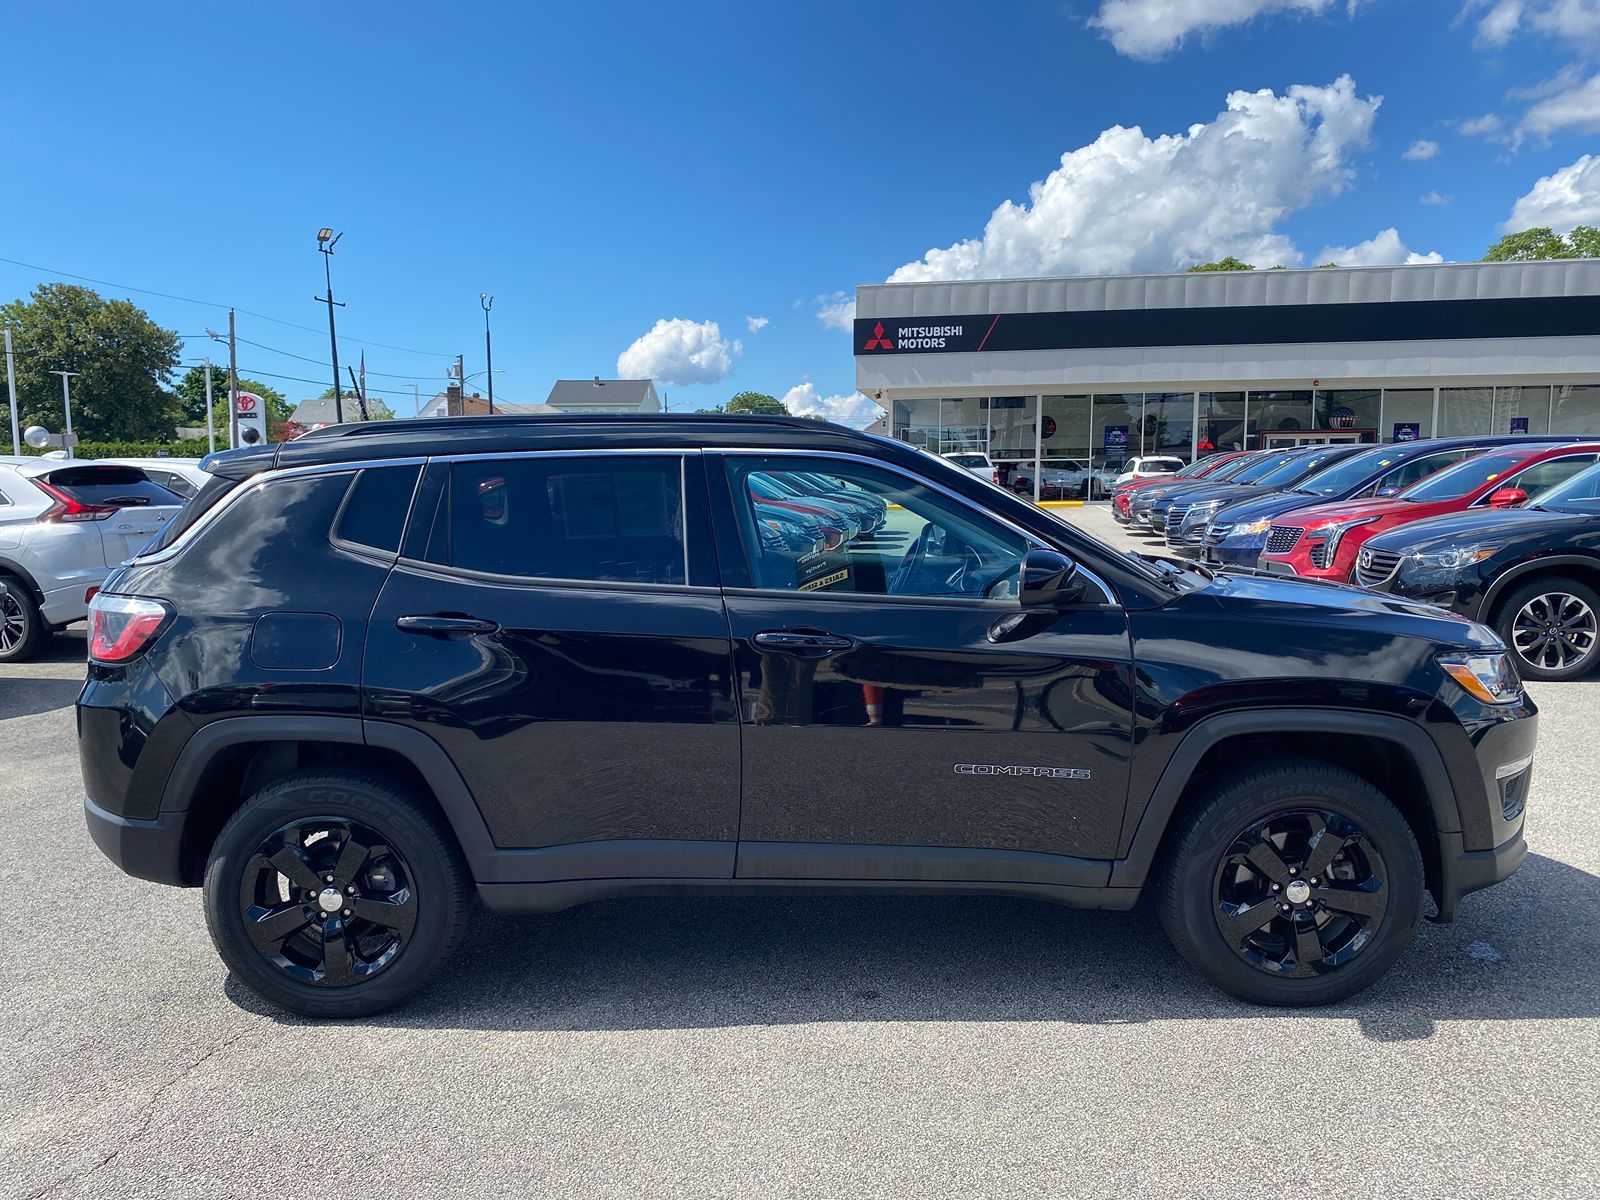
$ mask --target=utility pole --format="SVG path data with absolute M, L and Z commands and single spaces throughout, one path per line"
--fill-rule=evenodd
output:
M 229 318 L 229 403 L 230 425 L 230 449 L 239 445 L 238 427 L 238 385 L 236 360 L 235 313 L 230 307 Z
M 216 450 L 215 443 L 212 380 L 210 359 L 207 357 L 203 359 L 204 368 L 206 416 L 207 420 L 208 452 L 213 454 Z
M 420 385 L 414 382 L 409 385 L 413 387 L 414 395 L 414 417 L 420 417 Z
M 62 379 L 64 410 L 64 434 L 63 447 L 68 458 L 76 457 L 73 451 L 72 426 L 69 379 L 81 373 L 75 371 L 55 370 L 48 373 L 60 375 Z
M 466 415 L 466 404 L 464 374 L 464 356 L 458 354 L 455 365 L 455 375 L 460 396 L 462 415 Z
M 493 374 L 492 361 L 492 344 L 490 332 L 490 312 L 495 298 L 484 293 L 480 293 L 480 303 L 483 309 L 485 319 L 486 369 L 488 396 L 488 411 L 491 416 L 494 412 Z
M 19 428 L 14 359 L 10 327 L 5 327 L 4 332 L 4 348 L 10 404 L 10 418 L 14 457 L 21 455 L 21 445 Z
M 323 227 L 317 234 L 318 248 L 324 254 L 326 290 L 326 297 L 313 297 L 327 304 L 328 310 L 336 419 L 337 423 L 343 423 L 343 409 L 336 336 L 334 307 L 344 307 L 334 300 L 331 285 L 331 256 L 337 243 L 342 237 L 342 233 L 335 235 L 331 228 Z

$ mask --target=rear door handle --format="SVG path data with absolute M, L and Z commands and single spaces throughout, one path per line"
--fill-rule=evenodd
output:
M 497 622 L 481 618 L 438 615 L 408 615 L 396 618 L 396 627 L 403 631 L 450 637 L 461 637 L 477 634 L 495 633 L 501 628 Z
M 752 641 L 758 648 L 802 655 L 815 655 L 828 654 L 852 648 L 855 644 L 853 639 L 829 634 L 786 631 L 764 631 L 754 635 Z

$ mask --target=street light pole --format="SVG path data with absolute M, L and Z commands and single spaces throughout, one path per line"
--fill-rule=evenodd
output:
M 12 345 L 11 332 L 9 326 L 4 329 L 4 348 L 10 404 L 10 418 L 14 457 L 21 455 L 14 358 Z
M 485 330 L 488 401 L 488 411 L 491 416 L 494 412 L 493 376 L 492 357 L 492 344 L 490 330 L 490 313 L 495 297 L 480 292 L 480 303 L 483 309 L 485 320 Z
M 208 356 L 203 359 L 205 386 L 205 398 L 208 444 L 208 453 L 215 453 L 215 439 L 211 364 Z
M 331 285 L 331 257 L 334 247 L 342 237 L 342 233 L 335 235 L 331 228 L 323 227 L 317 234 L 318 249 L 324 254 L 325 270 L 326 296 L 316 298 L 327 303 L 328 310 L 336 419 L 337 423 L 343 423 L 342 395 L 339 372 L 334 307 L 343 307 L 334 300 Z
M 72 445 L 72 423 L 70 403 L 70 391 L 69 378 L 77 376 L 81 373 L 73 371 L 57 370 L 48 372 L 61 376 L 62 380 L 64 409 L 64 435 L 63 447 L 68 458 L 75 458 Z

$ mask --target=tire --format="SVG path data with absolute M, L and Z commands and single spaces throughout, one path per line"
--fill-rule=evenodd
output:
M 1547 681 L 1573 680 L 1589 673 L 1600 663 L 1600 594 L 1584 583 L 1559 575 L 1543 575 L 1518 586 L 1497 605 L 1494 626 L 1511 651 L 1519 674 L 1524 680 Z M 1551 623 L 1566 625 L 1565 629 L 1549 629 Z
M 1191 967 L 1239 999 L 1266 1005 L 1309 1006 L 1333 1003 L 1363 991 L 1387 971 L 1410 944 L 1423 909 L 1423 864 L 1414 833 L 1394 805 L 1367 782 L 1345 770 L 1315 761 L 1293 760 L 1244 770 L 1220 781 L 1179 826 L 1157 885 L 1157 910 L 1170 941 Z M 1318 825 L 1337 836 L 1322 852 L 1334 862 L 1319 858 Z
M 204 907 L 209 930 L 220 956 L 236 978 L 257 995 L 280 1008 L 311 1017 L 359 1017 L 385 1010 L 410 996 L 454 953 L 464 933 L 468 911 L 468 876 L 452 837 L 430 811 L 389 780 L 352 771 L 306 770 L 278 780 L 253 795 L 225 825 L 212 848 L 204 879 Z
M 11 575 L 0 579 L 6 590 L 4 595 L 0 595 L 0 663 L 26 661 L 36 656 L 49 631 L 29 586 Z

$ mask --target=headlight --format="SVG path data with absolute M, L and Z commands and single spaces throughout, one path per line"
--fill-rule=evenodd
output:
M 1506 652 L 1440 655 L 1438 661 L 1443 670 L 1473 697 L 1487 704 L 1501 705 L 1514 703 L 1522 698 L 1523 688 Z
M 1338 547 L 1346 533 L 1357 527 L 1375 522 L 1380 518 L 1376 516 L 1355 519 L 1325 527 L 1320 531 L 1326 543 L 1326 563 L 1331 566 L 1336 556 Z
M 1419 552 L 1410 556 L 1410 561 L 1422 568 L 1454 570 L 1475 564 L 1493 555 L 1500 548 L 1496 546 L 1466 545 L 1435 552 Z
M 1273 522 L 1273 518 L 1265 518 L 1236 527 L 1233 531 L 1235 535 L 1246 534 L 1244 535 L 1262 534 L 1267 533 Z

